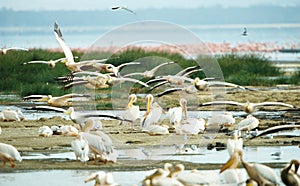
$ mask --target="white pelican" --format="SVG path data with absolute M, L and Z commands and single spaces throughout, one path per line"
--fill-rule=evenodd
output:
M 71 147 L 75 154 L 76 160 L 78 160 L 78 158 L 81 162 L 85 162 L 89 160 L 88 154 L 89 152 L 89 148 L 88 143 L 84 138 L 83 140 L 82 136 L 78 135 L 71 143 Z
M 185 185 L 220 185 L 221 182 L 222 184 L 221 176 L 217 173 L 214 172 L 200 171 L 194 169 L 189 172 L 183 172 L 179 174 L 177 179 L 182 183 Z
M 241 120 L 238 124 L 238 130 L 241 131 L 249 131 L 258 127 L 259 124 L 259 120 L 257 118 L 250 114 L 251 115 L 248 115 L 245 119 Z
M 146 174 L 148 175 L 142 180 L 142 185 L 148 185 L 152 182 L 152 178 L 156 177 L 158 173 L 163 175 L 163 177 L 168 177 L 166 176 L 170 175 L 171 170 L 173 169 L 173 165 L 169 163 L 165 163 L 164 165 L 164 169 L 154 169 L 150 171 L 150 174 Z
M 137 96 L 134 94 L 130 94 L 128 98 L 129 100 L 128 104 L 125 110 L 125 111 L 122 116 L 125 120 L 126 119 L 133 121 L 129 124 L 131 124 L 131 129 L 134 129 L 134 121 L 138 119 L 140 115 L 140 110 L 138 105 L 133 105 L 133 103 L 135 103 L 137 99 Z M 121 123 L 122 125 L 122 122 Z
M 142 128 L 146 128 L 150 126 L 150 125 L 157 124 L 160 119 L 161 116 L 164 112 L 162 108 L 161 108 L 157 102 L 153 103 L 154 98 L 153 97 L 151 94 L 148 94 L 146 97 L 146 112 L 142 118 L 141 119 L 141 126 Z
M 135 15 L 136 15 L 136 13 L 130 9 L 125 6 L 117 6 L 110 8 L 113 10 L 125 10 Z
M 225 182 L 226 184 L 235 185 L 241 185 L 241 183 L 244 183 L 247 178 L 247 173 L 245 173 L 244 169 L 227 169 L 226 171 L 222 172 L 221 177 Z
M 251 138 L 249 139 L 251 139 L 262 136 L 274 133 L 281 131 L 288 131 L 298 129 L 300 129 L 300 125 L 279 125 L 281 126 L 277 126 L 271 127 L 265 130 L 258 132 L 259 133 Z
M 169 119 L 171 124 L 175 125 L 179 125 L 181 123 L 182 117 L 182 113 L 185 112 L 186 112 L 186 107 L 187 103 L 186 99 L 182 98 L 181 98 L 179 102 L 180 103 L 180 107 L 174 107 L 169 109 L 168 112 Z M 185 114 L 186 116 L 186 113 Z
M 207 124 L 207 125 L 211 125 L 215 124 L 223 126 L 230 126 L 235 123 L 235 118 L 233 118 L 233 116 L 231 112 L 223 112 L 221 113 L 213 114 L 211 118 L 208 119 Z
M 96 131 L 92 133 L 84 132 L 80 132 L 79 135 L 80 136 L 84 139 L 87 140 L 90 150 L 94 153 L 95 159 L 95 164 L 98 158 L 97 154 L 98 156 L 99 154 L 101 161 L 102 159 L 105 163 L 109 161 L 110 162 L 116 162 L 117 160 L 117 152 L 114 148 L 111 140 L 109 136 L 103 132 L 101 131 Z
M 142 131 L 148 133 L 150 135 L 160 135 L 169 134 L 169 127 L 165 125 L 148 125 L 150 126 L 146 126 L 142 128 Z
M 233 139 L 228 139 L 227 144 L 227 149 L 230 156 L 236 151 L 238 150 L 236 149 L 242 150 L 243 148 L 243 142 L 242 138 L 238 138 L 238 137 L 237 133 L 233 133 L 232 138 Z
M 279 181 L 277 175 L 275 171 L 269 167 L 265 165 L 257 163 L 248 163 L 243 160 L 243 151 L 238 149 L 238 150 L 234 152 L 231 156 L 231 157 L 222 167 L 220 171 L 221 174 L 224 171 L 229 168 L 233 168 L 233 169 L 237 168 L 240 160 L 247 172 L 249 177 L 258 183 L 258 185 L 268 185 L 266 184 L 274 185 L 278 185 Z
M 281 170 L 281 179 L 285 185 L 290 186 L 300 186 L 300 175 L 298 174 L 297 173 L 300 163 L 300 161 L 293 159 L 295 160 L 291 160 L 288 166 Z M 291 169 L 294 164 L 295 168 L 294 170 Z
M 23 65 L 32 64 L 46 64 L 49 66 L 47 67 L 54 68 L 55 68 L 55 66 L 57 62 L 62 62 L 60 61 L 66 60 L 65 56 L 64 58 L 60 58 L 55 60 L 43 61 L 42 60 L 36 61 L 31 61 L 23 63 Z
M 61 127 L 60 125 L 60 130 L 62 134 L 62 135 L 69 136 L 77 136 L 79 131 L 78 130 L 78 129 L 73 126 L 69 125 L 62 125 Z
M 88 117 L 89 118 L 109 118 L 123 121 L 132 122 L 129 120 L 124 119 L 121 117 L 116 115 L 105 113 L 97 112 L 99 111 L 95 110 L 87 112 L 79 112 L 74 110 L 74 107 L 69 107 L 69 109 L 68 110 L 61 108 L 57 107 L 45 106 L 35 106 L 30 109 L 34 110 L 53 111 L 57 112 L 61 112 L 69 115 L 71 120 L 75 123 L 79 124 L 82 129 Z
M 111 186 L 120 185 L 116 183 L 115 183 L 112 173 L 106 173 L 103 171 L 99 171 L 94 173 L 93 173 L 87 177 L 84 181 L 85 183 L 89 182 L 93 180 L 95 180 L 95 182 L 94 186 Z
M 68 89 L 74 87 L 72 86 L 84 85 L 88 88 L 95 89 L 103 88 L 107 88 L 116 84 L 117 83 L 126 81 L 136 83 L 138 83 L 143 86 L 148 87 L 150 87 L 145 83 L 136 79 L 131 78 L 127 78 L 121 77 L 122 78 L 113 77 L 107 74 L 101 74 L 97 73 L 100 75 L 96 76 L 92 76 L 94 77 L 89 76 L 80 78 L 76 78 L 76 81 L 74 81 L 66 85 L 65 84 L 65 89 Z M 90 72 L 94 74 L 96 73 L 94 72 Z
M 57 23 L 55 21 L 54 28 L 54 33 L 57 41 L 63 50 L 66 58 L 68 60 L 64 60 L 62 61 L 69 70 L 73 72 L 79 71 L 83 70 L 81 68 L 85 66 L 92 67 L 92 65 L 93 65 L 98 62 L 104 62 L 108 59 L 98 60 L 91 60 L 79 62 L 76 63 L 74 60 L 74 57 L 72 52 L 70 48 L 65 42 L 63 38 L 62 34 L 59 28 Z M 103 64 L 103 69 L 104 69 L 108 72 L 114 73 L 116 76 L 118 73 L 116 67 L 110 64 Z
M 37 101 L 40 102 L 46 102 L 51 106 L 56 107 L 71 106 L 73 101 L 80 98 L 84 98 L 86 99 L 90 98 L 90 95 L 78 94 L 74 93 L 70 93 L 70 94 L 63 95 L 61 96 L 43 95 L 32 95 L 24 97 L 23 98 L 24 101 L 31 100 Z
M 12 110 L 10 107 L 6 107 L 2 112 L 4 120 L 5 121 L 21 121 L 20 115 L 16 110 Z
M 52 136 L 53 135 L 53 131 L 52 130 L 49 126 L 43 126 L 39 128 L 38 131 L 39 136 L 48 137 Z
M 21 162 L 22 160 L 21 156 L 17 149 L 13 146 L 8 144 L 2 143 L 0 143 L 0 160 L 3 161 L 2 168 L 5 168 L 6 162 L 10 162 L 11 167 L 14 168 L 15 166 L 15 165 L 14 161 L 18 161 Z
M 204 131 L 206 126 L 206 123 L 204 119 L 200 118 L 194 118 L 188 117 L 187 112 L 187 107 L 186 107 L 187 102 L 188 101 L 184 100 L 183 101 L 185 105 L 184 107 L 182 107 L 184 115 L 184 119 L 181 122 L 176 125 L 175 126 L 176 134 L 188 134 L 195 135 L 199 133 L 200 131 Z
M 0 53 L 5 55 L 7 52 L 7 51 L 12 50 L 19 50 L 28 51 L 28 49 L 26 48 L 15 47 L 11 47 L 9 48 L 2 48 L 0 49 Z
M 159 168 L 151 175 L 147 177 L 143 181 L 143 186 L 166 186 L 164 185 L 173 186 L 185 186 L 182 183 L 175 178 L 169 177 L 164 173 L 167 171 L 163 170 L 165 169 Z
M 149 79 L 153 77 L 154 77 L 155 72 L 160 68 L 167 65 L 172 64 L 174 64 L 174 62 L 167 62 L 163 63 L 159 65 L 158 65 L 152 69 L 148 71 L 147 69 L 145 72 L 138 72 L 127 74 L 122 77 L 125 77 L 139 75 L 143 76 L 145 78 Z
M 241 106 L 247 114 L 248 113 L 252 113 L 256 111 L 259 107 L 270 106 L 279 106 L 293 108 L 297 108 L 293 105 L 280 102 L 269 102 L 255 103 L 251 103 L 247 101 L 246 103 L 241 103 L 233 101 L 211 101 L 213 102 L 208 102 L 200 104 L 199 106 L 203 106 L 218 105 L 230 105 Z

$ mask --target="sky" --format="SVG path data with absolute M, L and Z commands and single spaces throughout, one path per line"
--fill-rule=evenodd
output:
M 300 0 L 291 0 L 287 1 L 277 0 L 238 0 L 0 0 L 0 8 L 8 8 L 16 10 L 102 10 L 110 8 L 114 6 L 126 6 L 131 9 L 136 10 L 146 9 L 153 8 L 183 8 L 187 9 L 192 8 L 211 7 L 211 6 L 234 7 L 244 7 L 265 5 L 282 6 L 300 6 Z

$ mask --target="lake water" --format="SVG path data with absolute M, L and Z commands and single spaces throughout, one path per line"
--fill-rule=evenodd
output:
M 226 25 L 178 25 L 198 37 L 198 39 L 205 43 L 209 42 L 218 43 L 227 42 L 233 45 L 244 43 L 258 42 L 265 43 L 271 43 L 289 48 L 292 44 L 296 48 L 300 48 L 300 24 L 272 24 Z M 1 37 L 0 46 L 16 46 L 30 48 L 59 48 L 59 46 L 55 39 L 52 27 L 0 27 Z M 104 27 L 95 26 L 83 27 L 69 27 L 61 25 L 61 29 L 65 40 L 71 48 L 88 48 L 97 40 L 109 34 L 116 29 L 120 29 L 119 25 L 115 25 Z M 175 31 L 172 32 L 168 31 L 163 32 L 161 27 L 159 27 L 146 30 L 141 33 L 137 30 L 125 30 L 123 34 L 119 37 L 110 38 L 107 44 L 112 46 L 118 44 L 124 35 L 128 36 L 128 33 L 135 35 L 142 35 L 141 38 L 147 39 L 147 36 L 152 34 L 161 35 L 162 38 L 167 37 L 173 37 L 175 41 L 185 44 L 189 44 L 186 38 Z M 297 54 L 285 53 L 269 53 L 265 56 L 275 60 L 300 60 Z M 242 37 L 241 35 L 244 26 L 248 28 L 248 37 Z M 152 43 L 147 40 L 147 44 Z M 138 43 L 142 41 L 134 41 Z M 98 45 L 102 46 L 102 42 Z

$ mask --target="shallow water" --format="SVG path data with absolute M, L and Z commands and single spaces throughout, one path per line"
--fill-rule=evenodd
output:
M 0 181 L 1 185 L 9 186 L 24 185 L 24 184 L 32 186 L 64 186 L 68 185 L 77 186 L 90 186 L 95 185 L 93 181 L 86 183 L 83 181 L 92 173 L 97 172 L 97 170 L 46 170 L 42 171 L 21 171 L 13 173 L 0 173 Z M 141 185 L 141 181 L 147 175 L 149 175 L 149 171 L 128 171 L 126 172 L 112 172 L 115 182 L 123 186 Z M 217 176 L 221 179 L 214 184 L 221 185 L 234 186 L 237 184 L 224 184 L 224 178 L 218 174 L 219 170 L 200 170 L 199 172 L 204 175 L 212 175 Z M 243 168 L 241 172 L 247 179 L 246 172 Z M 274 169 L 279 179 L 279 169 Z M 190 171 L 186 171 L 181 174 L 189 172 Z M 213 178 L 217 180 L 219 179 Z

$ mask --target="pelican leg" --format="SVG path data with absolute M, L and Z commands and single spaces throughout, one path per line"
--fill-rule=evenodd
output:
M 14 168 L 15 167 L 15 163 L 12 161 L 10 161 L 11 168 Z
M 3 161 L 2 168 L 3 170 L 5 168 L 6 162 L 7 161 Z

